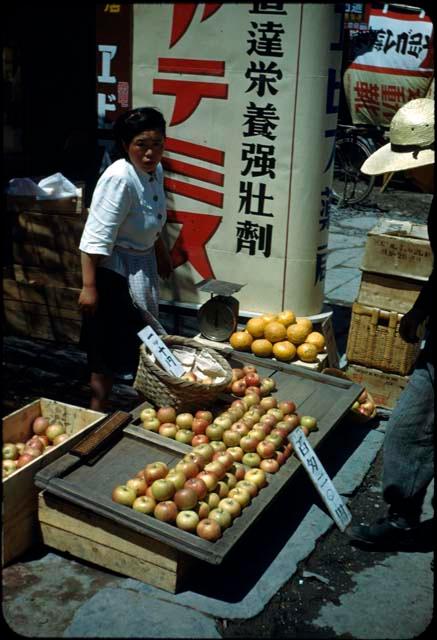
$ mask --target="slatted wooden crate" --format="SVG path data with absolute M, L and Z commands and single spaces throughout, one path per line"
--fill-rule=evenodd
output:
M 52 422 L 59 421 L 65 426 L 70 438 L 3 479 L 2 544 L 2 564 L 9 563 L 30 548 L 38 539 L 38 520 L 37 515 L 38 491 L 34 484 L 34 476 L 42 468 L 64 454 L 68 449 L 90 431 L 94 429 L 105 414 L 45 398 L 40 398 L 3 418 L 2 425 L 2 442 L 26 442 L 33 434 L 31 426 L 35 418 L 42 415 Z

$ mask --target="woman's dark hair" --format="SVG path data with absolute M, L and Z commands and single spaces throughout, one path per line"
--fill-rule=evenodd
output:
M 120 152 L 125 157 L 127 157 L 123 144 L 129 145 L 134 137 L 143 131 L 150 130 L 157 130 L 161 132 L 165 138 L 166 132 L 166 122 L 161 112 L 152 107 L 142 107 L 123 112 L 116 120 L 113 126 L 113 133 Z

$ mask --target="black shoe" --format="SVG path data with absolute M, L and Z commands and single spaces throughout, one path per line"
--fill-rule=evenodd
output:
M 408 546 L 414 544 L 414 535 L 417 530 L 417 526 L 409 526 L 403 518 L 396 518 L 387 516 L 376 520 L 372 525 L 360 525 L 351 527 L 349 535 L 351 543 L 361 545 L 370 548 L 403 548 Z

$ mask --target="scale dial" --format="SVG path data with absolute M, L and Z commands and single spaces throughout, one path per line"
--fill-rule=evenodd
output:
M 203 336 L 210 340 L 221 341 L 226 341 L 237 328 L 239 305 L 238 300 L 230 296 L 215 296 L 208 301 L 199 309 L 198 316 L 200 330 Z

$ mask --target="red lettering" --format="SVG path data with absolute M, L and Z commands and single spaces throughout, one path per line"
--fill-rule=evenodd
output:
M 199 3 L 175 3 L 173 9 L 172 25 L 171 29 L 170 48 L 174 46 L 185 33 L 190 25 L 197 7 Z M 201 20 L 201 22 L 206 20 L 218 10 L 222 3 L 205 3 L 203 14 Z
M 202 98 L 227 99 L 228 93 L 228 84 L 175 80 L 168 80 L 156 79 L 153 83 L 153 93 L 161 95 L 174 95 L 176 98 L 172 117 L 169 126 L 179 124 L 188 119 L 196 109 Z
M 218 172 L 169 158 L 164 156 L 162 159 L 162 164 L 165 169 L 172 172 L 187 176 L 219 186 L 223 186 L 224 182 L 224 178 L 223 174 Z
M 164 178 L 164 186 L 165 190 L 196 200 L 222 208 L 223 206 L 223 194 L 219 192 L 182 182 L 181 181 L 169 178 Z
M 202 214 L 182 211 L 168 210 L 168 222 L 181 224 L 182 228 L 176 241 L 171 250 L 171 258 L 175 269 L 188 261 L 203 278 L 215 277 L 208 257 L 206 251 L 206 245 L 217 229 L 221 221 L 221 216 L 206 214 Z
M 225 155 L 223 151 L 194 143 L 169 137 L 166 137 L 165 144 L 165 148 L 166 150 L 209 162 L 220 166 L 224 166 L 224 159 Z
M 224 76 L 225 66 L 225 61 L 172 58 L 158 58 L 158 71 L 164 73 L 180 73 L 204 75 L 219 76 Z

